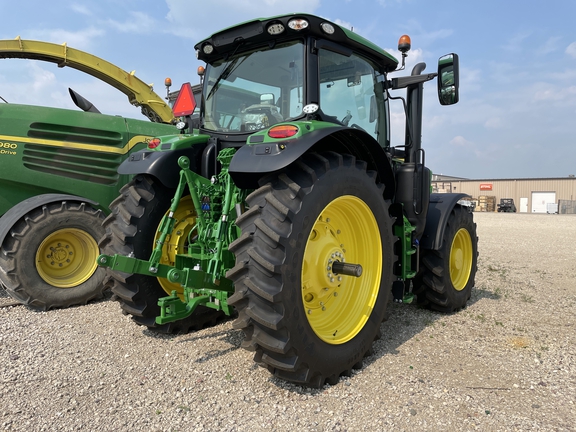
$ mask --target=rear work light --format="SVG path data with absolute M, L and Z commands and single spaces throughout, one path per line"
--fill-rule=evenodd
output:
M 278 35 L 284 32 L 285 28 L 284 27 L 281 23 L 274 23 L 270 25 L 267 30 L 270 35 Z
M 309 23 L 304 19 L 293 19 L 288 22 L 288 25 L 291 29 L 296 30 L 302 30 L 308 27 Z
M 268 136 L 272 138 L 288 138 L 293 136 L 297 134 L 299 130 L 297 126 L 289 125 L 279 125 L 271 128 L 268 132 Z
M 323 31 L 327 34 L 331 35 L 334 34 L 335 30 L 334 26 L 329 23 L 323 22 L 320 26 Z
M 204 53 L 204 54 L 209 55 L 213 53 L 214 49 L 214 47 L 213 46 L 209 44 L 205 44 L 202 49 Z
M 159 138 L 152 138 L 148 143 L 148 148 L 150 149 L 154 149 L 158 147 L 160 145 L 161 141 Z

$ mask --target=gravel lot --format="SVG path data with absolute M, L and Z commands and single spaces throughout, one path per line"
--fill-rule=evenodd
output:
M 479 238 L 479 270 L 469 307 L 457 314 L 443 315 L 408 305 L 392 305 L 389 320 L 382 325 L 383 338 L 375 344 L 374 354 L 365 361 L 364 367 L 336 385 L 318 390 L 309 390 L 277 380 L 253 363 L 251 353 L 239 348 L 243 335 L 232 328 L 230 320 L 195 333 L 172 336 L 155 334 L 135 324 L 120 312 L 119 304 L 109 299 L 80 307 L 39 313 L 22 306 L 8 306 L 10 299 L 0 292 L 0 431 L 57 431 L 75 430 L 128 431 L 273 431 L 439 430 L 576 430 L 576 254 L 573 244 L 576 237 L 576 215 L 552 215 L 475 213 Z

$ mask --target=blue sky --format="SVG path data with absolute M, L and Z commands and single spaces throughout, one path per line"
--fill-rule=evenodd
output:
M 435 173 L 477 179 L 502 178 L 566 177 L 576 171 L 576 0 L 565 0 L 549 3 L 540 1 L 350 0 L 214 0 L 200 2 L 193 0 L 85 0 L 76 2 L 68 0 L 0 0 L 0 39 L 22 38 L 58 43 L 89 52 L 136 74 L 144 82 L 153 83 L 157 94 L 164 95 L 164 77 L 171 76 L 175 90 L 183 82 L 197 83 L 197 62 L 193 46 L 199 40 L 223 28 L 245 20 L 289 12 L 309 12 L 325 17 L 355 31 L 397 56 L 397 40 L 403 34 L 410 34 L 413 48 L 408 58 L 408 72 L 418 62 L 427 62 L 427 72 L 435 71 L 438 57 L 451 52 L 459 53 L 461 70 L 460 103 L 449 107 L 440 107 L 435 94 L 435 82 L 427 84 L 424 105 L 423 143 L 427 164 Z M 129 105 L 125 96 L 114 89 L 83 73 L 49 63 L 29 60 L 0 59 L 0 96 L 12 103 L 43 105 L 76 109 L 68 96 L 67 87 L 72 88 L 94 103 L 102 112 L 140 118 L 139 110 Z M 393 144 L 402 145 L 404 129 L 400 105 L 395 105 L 393 115 Z

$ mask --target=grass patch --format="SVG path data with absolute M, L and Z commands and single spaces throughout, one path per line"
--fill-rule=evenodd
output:
M 532 296 L 529 295 L 524 293 L 521 293 L 520 296 L 520 300 L 527 303 L 534 303 L 535 301 Z

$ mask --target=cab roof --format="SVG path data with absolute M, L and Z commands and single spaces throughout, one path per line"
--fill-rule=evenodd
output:
M 240 44 L 248 47 L 276 40 L 281 41 L 309 36 L 334 42 L 370 57 L 378 63 L 387 72 L 395 70 L 398 64 L 398 60 L 390 54 L 363 37 L 333 22 L 314 15 L 302 13 L 292 13 L 294 14 L 283 15 L 266 18 L 260 18 L 238 24 L 215 33 L 209 37 L 196 44 L 195 48 L 198 52 L 198 58 L 208 63 L 232 54 Z M 294 19 L 303 19 L 308 22 L 308 26 L 300 30 L 293 30 L 287 24 Z M 275 35 L 268 34 L 268 29 L 275 24 L 280 24 L 284 27 L 284 31 Z M 322 30 L 321 24 L 330 24 L 334 30 L 333 34 L 329 34 Z M 204 50 L 205 45 L 210 45 L 214 48 L 210 54 Z

